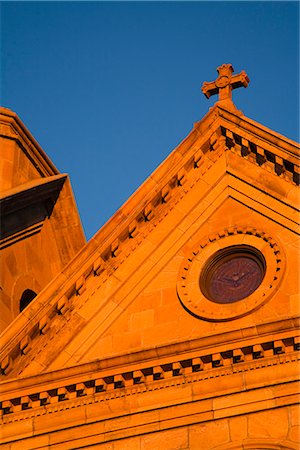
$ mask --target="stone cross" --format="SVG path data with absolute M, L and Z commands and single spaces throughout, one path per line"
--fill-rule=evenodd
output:
M 240 74 L 232 75 L 234 71 L 232 64 L 224 64 L 217 68 L 219 76 L 215 81 L 209 82 L 204 82 L 202 86 L 202 91 L 208 99 L 211 95 L 219 94 L 219 101 L 223 101 L 232 100 L 232 90 L 243 86 L 247 87 L 250 81 L 245 71 L 240 72 Z

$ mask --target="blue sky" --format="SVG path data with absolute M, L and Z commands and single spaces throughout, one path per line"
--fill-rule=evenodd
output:
M 20 117 L 60 171 L 69 173 L 87 239 L 94 234 L 184 138 L 214 103 L 215 97 L 207 100 L 201 92 L 202 82 L 216 79 L 216 67 L 224 63 L 232 63 L 236 72 L 246 70 L 250 79 L 249 88 L 234 90 L 234 102 L 247 116 L 294 140 L 299 140 L 299 4 L 295 2 L 171 2 L 124 2 L 1 2 L 1 53 L 2 57 L 1 80 L 1 104 L 14 110 Z

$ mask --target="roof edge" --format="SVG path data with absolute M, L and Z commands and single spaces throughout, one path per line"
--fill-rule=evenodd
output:
M 22 148 L 22 149 L 28 156 L 31 160 L 33 164 L 42 176 L 50 176 L 57 175 L 60 173 L 51 160 L 47 155 L 42 148 L 16 113 L 8 108 L 0 107 L 0 120 L 1 124 L 0 131 L 0 136 L 7 139 L 14 139 Z
M 237 126 L 242 128 L 247 132 L 253 134 L 253 127 L 255 127 L 256 136 L 261 139 L 274 145 L 282 148 L 293 156 L 298 157 L 300 156 L 300 144 L 297 142 L 273 130 L 250 118 L 245 116 L 243 112 L 237 109 L 225 108 L 217 102 L 200 121 L 196 122 L 194 126 L 202 128 L 207 126 L 207 120 L 214 121 L 217 116 L 231 122 Z

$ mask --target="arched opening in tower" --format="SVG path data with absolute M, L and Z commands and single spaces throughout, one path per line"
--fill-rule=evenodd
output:
M 20 312 L 22 312 L 36 296 L 38 294 L 33 291 L 29 289 L 26 289 L 23 293 L 20 300 Z

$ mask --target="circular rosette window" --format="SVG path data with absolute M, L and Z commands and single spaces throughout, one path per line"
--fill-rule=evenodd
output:
M 263 254 L 255 248 L 247 245 L 233 245 L 217 251 L 217 252 L 210 257 L 204 266 L 200 275 L 200 288 L 205 297 L 214 302 L 223 304 L 226 303 L 232 303 L 243 299 L 251 295 L 261 284 L 265 275 L 266 263 Z
M 283 270 L 283 257 L 278 245 L 273 239 L 262 232 L 253 231 L 251 232 L 225 232 L 213 237 L 208 237 L 192 250 L 189 256 L 182 264 L 177 283 L 177 290 L 180 301 L 188 312 L 200 318 L 210 321 L 226 321 L 242 317 L 262 306 L 275 291 L 282 276 Z

